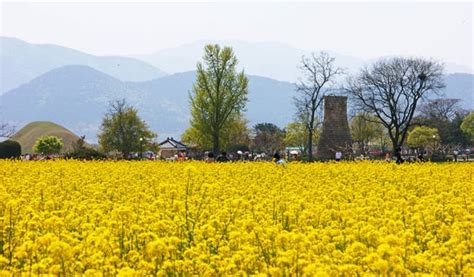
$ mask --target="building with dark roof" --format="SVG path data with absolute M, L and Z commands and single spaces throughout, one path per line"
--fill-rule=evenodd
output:
M 180 153 L 186 152 L 188 151 L 188 147 L 184 144 L 179 141 L 176 140 L 172 137 L 168 137 L 168 138 L 159 144 L 160 148 L 159 152 L 159 156 L 164 159 L 166 159 L 171 158 Z

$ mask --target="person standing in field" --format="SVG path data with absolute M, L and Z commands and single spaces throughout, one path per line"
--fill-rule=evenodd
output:
M 180 161 L 185 161 L 185 153 L 181 151 L 178 153 L 178 157 L 177 160 Z
M 275 152 L 273 156 L 273 159 L 272 160 L 277 164 L 284 164 L 285 162 L 285 160 L 281 158 L 280 154 L 277 152 Z
M 457 158 L 459 153 L 457 149 L 456 148 L 453 152 L 453 161 L 456 162 L 457 162 Z
M 386 152 L 385 156 L 385 160 L 386 162 L 390 162 L 391 160 L 391 156 L 389 152 Z
M 214 153 L 211 151 L 210 152 L 209 151 L 205 160 L 206 162 L 210 163 L 215 161 Z
M 342 152 L 341 151 L 337 151 L 335 154 L 335 159 L 336 161 L 340 161 L 342 158 Z
M 423 162 L 425 161 L 424 156 L 424 151 L 422 150 L 420 150 L 418 154 L 417 158 L 419 162 Z
M 217 162 L 229 162 L 229 158 L 227 157 L 227 153 L 224 151 L 223 151 L 220 153 L 222 154 L 217 157 Z

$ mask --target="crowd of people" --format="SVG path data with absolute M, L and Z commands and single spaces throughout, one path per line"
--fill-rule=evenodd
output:
M 21 161 L 22 160 L 30 161 L 46 160 L 50 160 L 60 158 L 64 157 L 62 156 L 64 155 L 57 154 L 45 155 L 36 153 L 32 153 L 32 154 L 27 153 L 20 156 Z
M 273 161 L 279 164 L 295 161 L 300 161 L 304 160 L 300 152 L 298 153 L 279 151 L 274 152 L 272 156 L 265 153 L 253 153 L 249 151 L 238 151 L 234 153 L 228 153 L 224 150 L 217 155 L 211 151 L 202 152 L 197 154 L 188 155 L 185 151 L 179 151 L 174 156 L 165 159 L 161 158 L 156 154 L 149 151 L 141 154 L 135 153 L 130 154 L 127 159 L 132 160 L 158 160 L 175 161 L 198 160 L 202 160 L 209 163 L 214 162 L 258 161 Z M 409 153 L 405 150 L 398 148 L 393 153 L 388 151 L 382 156 L 384 161 L 391 162 L 393 161 L 399 164 L 406 162 L 425 162 L 430 158 L 425 151 L 419 150 L 413 153 Z M 34 153 L 32 154 L 24 154 L 20 156 L 21 160 L 34 161 L 68 158 L 68 155 L 60 154 L 45 155 Z M 333 160 L 337 162 L 344 160 L 363 160 L 372 159 L 368 156 L 361 154 L 357 156 L 353 153 L 347 153 L 338 150 L 334 152 Z M 463 161 L 467 161 L 468 156 L 459 154 L 459 150 L 454 150 L 450 159 L 454 162 Z M 115 160 L 121 158 L 115 157 L 106 158 Z

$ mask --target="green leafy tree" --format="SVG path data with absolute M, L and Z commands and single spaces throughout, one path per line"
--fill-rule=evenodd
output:
M 474 141 L 474 112 L 470 112 L 463 120 L 461 126 L 461 130 L 469 136 L 472 141 Z
M 56 154 L 60 153 L 61 150 L 63 146 L 63 142 L 61 138 L 54 136 L 43 136 L 38 139 L 33 147 L 34 152 L 39 153 L 41 153 L 45 155 Z
M 440 137 L 440 144 L 447 146 L 467 146 L 469 143 L 469 138 L 461 129 L 461 125 L 464 118 L 468 113 L 459 105 L 461 100 L 457 99 L 442 98 L 430 100 L 421 106 L 418 115 L 413 120 L 412 126 L 425 126 L 438 129 Z
M 240 116 L 230 125 L 229 131 L 225 132 L 223 136 L 226 142 L 224 145 L 226 150 L 231 151 L 244 150 L 248 150 L 251 142 L 250 137 L 250 130 L 248 127 L 248 120 Z
M 148 149 L 153 140 L 156 136 L 156 134 L 149 130 L 147 125 L 138 115 L 138 111 L 133 107 L 128 105 L 124 99 L 110 103 L 109 111 L 105 116 L 102 122 L 100 134 L 98 135 L 99 143 L 105 152 L 116 151 L 120 152 L 124 158 L 128 158 L 130 153 L 135 152 L 144 151 Z
M 230 151 L 238 146 L 246 149 L 250 143 L 250 131 L 248 127 L 248 121 L 241 117 L 237 117 L 234 121 L 229 124 L 226 124 L 225 128 L 221 132 L 220 141 L 221 149 L 225 149 Z M 181 141 L 186 144 L 196 146 L 201 149 L 205 149 L 207 150 L 212 149 L 213 145 L 211 137 L 203 135 L 200 131 L 195 128 L 191 126 L 183 133 L 181 137 Z
M 277 126 L 271 123 L 260 123 L 256 125 L 255 124 L 254 128 L 253 149 L 258 152 L 263 152 L 268 154 L 272 154 L 273 152 L 281 150 L 283 147 L 283 140 L 285 136 L 284 130 L 282 130 Z
M 193 146 L 203 150 L 206 149 L 211 149 L 212 147 L 212 143 L 209 137 L 204 135 L 198 130 L 194 127 L 191 126 L 185 130 L 181 136 L 181 142 L 189 146 Z
M 368 113 L 359 113 L 353 117 L 350 123 L 350 128 L 351 134 L 353 141 L 358 144 L 358 148 L 361 153 L 367 153 L 368 149 L 369 142 L 380 138 L 383 134 L 384 128 L 376 117 Z
M 248 80 L 243 71 L 237 74 L 236 70 L 237 60 L 231 48 L 227 47 L 222 48 L 218 45 L 207 45 L 205 48 L 204 61 L 197 64 L 197 79 L 190 96 L 191 112 L 191 125 L 203 140 L 208 140 L 212 141 L 212 148 L 215 153 L 218 153 L 221 147 L 221 140 L 224 130 L 228 129 L 230 124 L 236 121 L 240 114 L 244 109 L 247 101 L 248 87 Z
M 410 147 L 415 148 L 420 148 L 422 149 L 427 147 L 430 146 L 434 148 L 437 143 L 439 143 L 440 137 L 437 129 L 423 126 L 418 126 L 413 129 L 413 130 L 409 132 L 407 139 L 407 143 Z
M 305 152 L 308 145 L 308 130 L 303 122 L 290 122 L 285 128 L 285 133 L 284 142 L 285 146 L 292 147 L 298 147 L 301 152 Z M 313 128 L 313 145 L 318 143 L 321 132 L 320 128 Z

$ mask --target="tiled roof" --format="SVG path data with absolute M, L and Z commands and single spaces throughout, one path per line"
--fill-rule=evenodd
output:
M 160 143 L 160 148 L 164 149 L 168 148 L 181 149 L 187 149 L 187 146 L 184 144 L 176 140 L 171 137 L 170 139 L 169 136 L 166 140 Z

